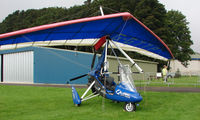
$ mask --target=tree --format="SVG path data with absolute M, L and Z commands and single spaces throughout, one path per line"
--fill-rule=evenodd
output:
M 84 1 L 84 4 L 87 5 L 91 4 L 91 0 L 88 0 Z
M 188 26 L 189 22 L 187 22 L 186 18 L 181 12 L 173 10 L 169 11 L 168 11 L 166 15 L 167 15 L 166 22 L 165 20 L 167 30 L 167 34 L 168 38 L 166 39 L 165 40 L 166 44 L 168 45 L 176 59 L 177 59 L 185 65 L 187 65 L 187 61 L 191 59 L 190 55 L 194 53 L 192 49 L 190 47 L 193 43 L 191 39 L 189 27 Z
M 165 33 L 163 32 L 166 30 L 164 20 L 165 22 L 166 14 L 166 10 L 162 4 L 157 1 L 159 0 L 140 0 L 140 1 L 135 8 L 135 10 L 133 14 L 138 19 L 154 32 L 161 38 L 162 38 L 162 39 L 166 37 Z

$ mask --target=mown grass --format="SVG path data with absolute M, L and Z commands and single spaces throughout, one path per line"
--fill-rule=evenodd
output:
M 0 120 L 189 120 L 199 120 L 200 116 L 200 103 L 199 105 L 200 97 L 200 93 L 195 93 L 155 92 L 151 92 L 141 91 L 141 95 L 142 95 L 144 99 L 137 108 L 137 112 L 133 112 L 129 113 L 122 110 L 124 103 L 114 103 L 110 100 L 104 99 L 101 97 L 97 97 L 87 101 L 83 102 L 80 107 L 75 107 L 72 100 L 70 88 L 63 88 L 43 87 L 21 86 L 16 86 L 0 85 Z M 81 95 L 85 89 L 76 89 Z

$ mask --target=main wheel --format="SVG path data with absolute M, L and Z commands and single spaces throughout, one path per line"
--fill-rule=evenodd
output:
M 136 110 L 136 106 L 135 103 L 128 102 L 130 103 L 125 103 L 124 108 L 124 110 L 129 111 L 127 112 L 132 112 Z
M 77 107 L 79 107 L 81 105 L 79 104 L 73 104 Z
M 168 76 L 166 77 L 168 78 L 172 78 L 172 76 L 170 75 Z
M 115 100 L 111 101 L 115 103 L 121 103 L 118 101 L 113 101 Z

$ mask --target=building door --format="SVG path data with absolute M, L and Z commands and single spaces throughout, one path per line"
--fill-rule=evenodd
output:
M 7 82 L 22 83 L 33 83 L 33 66 L 34 62 L 33 55 L 33 51 L 25 51 L 27 52 L 22 52 L 14 53 L 4 54 L 3 57 L 3 82 Z

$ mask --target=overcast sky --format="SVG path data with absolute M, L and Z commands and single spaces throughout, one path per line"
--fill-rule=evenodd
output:
M 200 0 L 159 0 L 160 2 L 160 3 L 164 4 L 166 9 L 169 10 L 171 10 L 172 9 L 181 11 L 186 17 L 188 22 L 189 22 L 189 26 L 191 33 L 191 38 L 194 44 L 192 46 L 193 50 L 196 52 L 200 53 L 200 35 L 199 31 L 200 27 Z
M 192 45 L 193 50 L 200 53 L 200 33 L 198 33 L 200 26 L 200 5 L 200 1 L 198 0 L 159 0 L 160 3 L 164 4 L 166 9 L 169 10 L 171 10 L 172 9 L 181 11 L 187 18 L 188 22 L 190 22 L 189 26 L 191 33 L 192 38 L 194 45 Z M 65 7 L 69 8 L 70 6 L 77 5 L 82 5 L 85 0 L 0 0 L 0 22 L 2 22 L 8 14 L 10 14 L 17 10 L 37 9 L 38 9 L 46 7 L 57 7 L 55 6 L 61 7 Z

